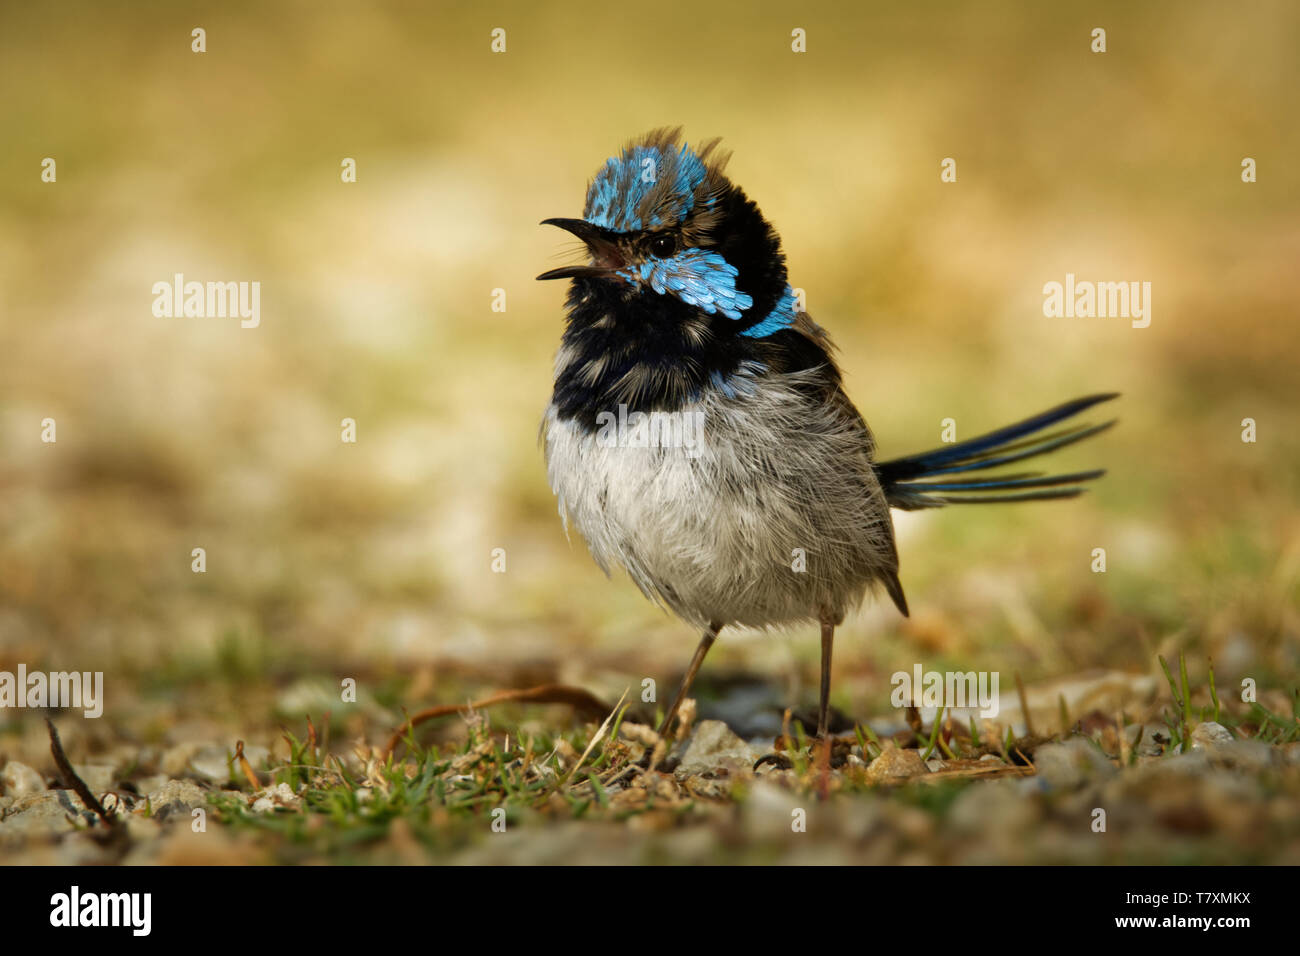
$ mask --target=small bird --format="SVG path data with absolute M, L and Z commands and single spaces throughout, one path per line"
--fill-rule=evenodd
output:
M 704 632 L 659 731 L 670 738 L 674 719 L 719 631 L 728 626 L 763 628 L 817 622 L 821 630 L 821 675 L 817 738 L 827 737 L 834 628 L 875 588 L 882 588 L 905 617 L 909 611 L 901 582 L 891 512 L 978 502 L 1006 502 L 1073 497 L 1103 470 L 1045 476 L 1039 472 L 970 475 L 1042 455 L 1090 437 L 1114 424 L 1068 424 L 1069 419 L 1116 394 L 1082 397 L 988 434 L 907 457 L 877 462 L 873 434 L 844 391 L 828 334 L 808 317 L 789 281 L 779 237 L 752 200 L 723 173 L 728 157 L 714 139 L 692 149 L 677 129 L 655 129 L 606 161 L 588 187 L 583 217 L 544 219 L 585 243 L 587 263 L 550 270 L 537 279 L 572 279 L 552 396 L 541 430 L 549 481 L 566 528 L 576 526 L 602 571 L 619 564 L 648 598 Z

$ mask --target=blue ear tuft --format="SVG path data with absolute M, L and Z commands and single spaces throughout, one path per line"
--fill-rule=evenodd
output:
M 787 284 L 785 292 L 774 308 L 762 321 L 751 327 L 742 331 L 742 335 L 755 338 L 764 338 L 793 325 L 796 317 L 795 307 L 796 301 L 793 289 Z

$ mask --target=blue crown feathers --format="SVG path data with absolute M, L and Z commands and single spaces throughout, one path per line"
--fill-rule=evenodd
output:
M 726 157 L 712 157 L 718 140 L 706 142 L 698 151 L 681 141 L 680 129 L 660 129 L 652 132 L 641 141 L 625 147 L 621 154 L 607 160 L 588 187 L 584 218 L 593 224 L 619 232 L 626 232 L 677 226 L 698 206 L 712 207 L 726 183 L 720 172 Z

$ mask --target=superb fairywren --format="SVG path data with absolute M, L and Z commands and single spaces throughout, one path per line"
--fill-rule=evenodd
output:
M 1007 465 L 1072 444 L 1114 424 L 1053 426 L 1114 395 L 1084 397 L 986 435 L 906 458 L 877 462 L 872 432 L 843 390 L 828 335 L 803 312 L 788 280 L 779 238 L 753 201 L 722 173 L 727 158 L 714 140 L 692 149 L 677 130 L 654 130 L 606 162 L 590 184 L 582 219 L 547 219 L 586 243 L 589 263 L 547 271 L 539 279 L 572 278 L 566 324 L 555 366 L 554 392 L 542 426 L 548 473 L 564 521 L 577 526 L 602 570 L 620 564 L 647 596 L 705 632 L 659 731 L 665 736 L 711 645 L 725 625 L 763 627 L 815 620 L 821 627 L 821 676 L 818 738 L 827 734 L 833 630 L 873 587 L 882 587 L 902 614 L 907 615 L 890 512 L 970 502 L 1000 502 L 1072 497 L 1102 470 L 1050 476 L 1034 473 L 949 477 Z

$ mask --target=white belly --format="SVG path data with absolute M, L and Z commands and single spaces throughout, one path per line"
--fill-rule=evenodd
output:
M 544 424 L 548 475 L 563 518 L 579 530 L 603 570 L 622 565 L 647 596 L 694 624 L 770 626 L 817 618 L 825 612 L 838 618 L 859 599 L 882 570 L 895 567 L 889 512 L 869 461 L 870 446 L 856 422 L 811 402 L 801 393 L 768 384 L 760 397 L 714 393 L 682 411 L 701 425 L 693 448 L 689 429 L 670 431 L 651 447 L 638 447 L 638 434 L 612 426 L 590 433 L 548 409 Z

